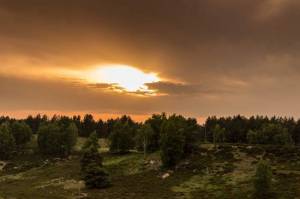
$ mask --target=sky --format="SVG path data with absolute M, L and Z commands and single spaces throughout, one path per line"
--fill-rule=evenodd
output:
M 299 24 L 300 14 L 300 1 L 294 0 L 142 0 L 0 0 L 0 114 L 22 117 L 32 113 L 61 114 L 75 114 L 92 113 L 100 117 L 108 117 L 123 114 L 130 114 L 137 118 L 144 118 L 150 114 L 164 112 L 182 114 L 189 117 L 204 118 L 211 115 L 224 116 L 239 114 L 246 115 L 274 115 L 300 117 L 300 28 Z

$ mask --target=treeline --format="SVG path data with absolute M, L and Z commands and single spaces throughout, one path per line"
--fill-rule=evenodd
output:
M 69 117 L 65 116 L 53 116 L 51 119 L 44 115 L 30 116 L 22 120 L 18 120 L 7 117 L 0 117 L 0 137 L 3 136 L 2 143 L 0 143 L 0 148 L 3 148 L 3 153 L 0 152 L 0 157 L 9 156 L 19 141 L 20 137 L 24 136 L 22 132 L 27 132 L 28 135 L 21 144 L 24 145 L 31 140 L 31 134 L 37 134 L 37 141 L 40 152 L 47 155 L 55 155 L 66 156 L 71 153 L 73 145 L 75 145 L 77 136 L 86 137 L 90 136 L 94 131 L 98 138 L 107 138 L 110 144 L 108 149 L 113 153 L 126 153 L 132 150 L 144 151 L 144 154 L 161 150 L 163 159 L 167 165 L 173 164 L 185 154 L 192 151 L 195 147 L 196 143 L 201 137 L 202 127 L 198 125 L 196 119 L 190 118 L 186 118 L 180 115 L 172 115 L 168 116 L 164 113 L 161 114 L 155 114 L 142 123 L 136 122 L 129 117 L 125 115 L 119 118 L 114 119 L 110 119 L 106 121 L 101 120 L 95 121 L 92 115 L 86 115 L 82 118 L 78 116 Z M 14 126 L 20 126 L 17 134 Z M 9 151 L 4 147 L 11 147 Z
M 203 125 L 198 125 L 195 119 L 191 118 L 185 118 L 179 115 L 174 115 L 169 117 L 184 118 L 191 126 L 191 134 L 197 132 L 197 137 L 193 137 L 200 141 L 236 143 L 265 144 L 291 144 L 300 145 L 300 121 L 293 118 L 279 117 L 253 116 L 249 118 L 239 115 L 231 117 L 208 117 L 206 121 Z M 0 124 L 7 123 L 12 124 L 15 122 L 23 122 L 29 126 L 33 134 L 36 134 L 41 126 L 53 123 L 58 123 L 68 125 L 72 123 L 76 125 L 77 130 L 79 137 L 87 137 L 95 131 L 99 138 L 110 138 L 115 140 L 122 139 L 123 131 L 130 135 L 134 139 L 127 140 L 129 146 L 125 147 L 120 146 L 117 150 L 115 145 L 111 147 L 113 151 L 124 150 L 135 147 L 139 149 L 143 149 L 143 133 L 153 134 L 148 138 L 147 149 L 153 151 L 159 148 L 159 141 L 163 122 L 168 119 L 165 113 L 161 114 L 154 114 L 143 123 L 139 123 L 132 120 L 130 116 L 125 115 L 119 118 L 104 121 L 101 119 L 95 120 L 92 115 L 87 114 L 83 117 L 79 116 L 68 117 L 55 115 L 50 119 L 45 115 L 28 116 L 26 119 L 18 120 L 4 116 L 0 117 Z
M 294 118 L 280 117 L 273 117 L 269 118 L 265 116 L 253 116 L 248 118 L 238 115 L 233 117 L 208 117 L 204 126 L 204 139 L 210 142 L 216 142 L 239 143 L 259 144 L 282 145 L 300 145 L 300 120 L 295 120 Z

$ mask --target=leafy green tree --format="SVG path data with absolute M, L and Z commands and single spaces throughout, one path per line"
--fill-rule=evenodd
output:
M 176 120 L 172 119 L 171 120 L 165 121 L 162 128 L 161 141 L 160 140 L 161 146 L 161 158 L 163 166 L 167 168 L 173 167 L 181 160 L 184 155 L 185 138 L 183 129 L 178 128 L 177 123 L 176 125 Z
M 16 145 L 19 149 L 24 147 L 26 143 L 28 143 L 31 139 L 32 135 L 32 131 L 30 127 L 24 122 L 20 122 L 16 121 L 12 123 L 11 127 L 11 131 L 13 136 L 15 140 Z
M 163 122 L 167 120 L 167 117 L 165 113 L 160 113 L 162 114 L 153 114 L 150 118 L 145 121 L 145 124 L 149 124 L 153 130 L 153 135 L 151 140 L 148 144 L 147 150 L 153 152 L 159 150 L 160 146 L 159 141 L 160 143 L 160 138 L 161 130 Z
M 100 147 L 100 145 L 98 141 L 98 136 L 95 130 L 94 132 L 90 134 L 90 135 L 84 144 L 82 148 L 82 150 L 85 150 L 83 151 L 90 149 L 93 151 L 98 152 L 98 150 Z
M 260 161 L 257 166 L 256 171 L 256 173 L 254 179 L 254 197 L 257 198 L 268 198 L 271 192 L 272 173 L 272 171 L 270 166 L 267 162 L 263 161 Z
M 115 123 L 112 131 L 109 137 L 110 143 L 110 151 L 116 153 L 125 153 L 127 152 L 134 147 L 134 134 L 135 129 L 131 126 L 130 126 L 128 122 L 123 122 L 120 120 Z
M 32 131 L 34 134 L 37 133 L 38 130 L 41 125 L 47 123 L 48 121 L 48 119 L 46 115 L 41 116 L 40 114 L 36 115 L 35 117 L 31 116 L 31 115 L 26 118 L 25 121 L 26 124 L 29 125 L 32 130 Z
M 185 153 L 190 153 L 197 149 L 198 145 L 197 145 L 199 140 L 200 142 L 201 138 L 201 131 L 200 127 L 197 123 L 197 120 L 193 118 L 189 118 L 184 120 L 184 128 L 185 144 L 184 149 Z
M 257 144 L 259 141 L 258 133 L 257 132 L 253 130 L 249 130 L 247 133 L 247 140 L 249 144 Z
M 148 123 L 144 123 L 138 130 L 136 137 L 136 143 L 138 150 L 142 150 L 144 153 L 144 157 L 146 156 L 147 152 L 151 151 L 150 148 L 151 150 L 150 146 L 155 142 L 156 142 L 155 137 L 155 133 L 152 128 L 150 124 Z
M 221 128 L 219 124 L 217 124 L 213 129 L 213 140 L 216 147 L 217 142 L 218 143 L 223 143 L 225 140 L 225 128 Z
M 66 154 L 70 154 L 72 151 L 74 146 L 76 145 L 78 136 L 78 129 L 75 123 L 71 122 L 65 129 L 63 127 L 62 131 L 62 135 L 64 140 L 65 152 Z
M 81 161 L 81 167 L 82 177 L 85 182 L 86 186 L 89 188 L 104 188 L 110 185 L 110 181 L 108 172 L 103 168 L 102 161 L 102 157 L 98 150 L 99 147 L 97 133 L 93 132 L 89 137 L 83 147 L 83 155 Z
M 42 153 L 46 155 L 62 156 L 66 156 L 70 154 L 72 150 L 76 143 L 77 135 L 78 131 L 76 126 L 72 123 L 66 128 L 65 128 L 57 122 L 53 122 L 55 123 L 45 124 L 41 126 L 38 132 L 38 145 L 41 152 Z
M 10 133 L 9 128 L 7 123 L 4 123 L 0 125 L 0 159 L 6 159 L 10 158 L 15 149 L 15 141 L 13 135 Z
M 282 145 L 286 145 L 290 146 L 294 144 L 294 143 L 291 136 L 288 132 L 287 129 L 286 131 L 282 131 L 282 132 L 275 135 L 273 139 L 274 140 L 274 144 Z

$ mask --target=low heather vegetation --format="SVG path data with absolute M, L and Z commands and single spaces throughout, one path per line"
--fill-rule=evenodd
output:
M 63 116 L 55 116 L 51 118 L 39 115 L 31 116 L 23 120 L 18 120 L 7 117 L 0 117 L 0 186 L 8 186 L 8 182 L 22 183 L 18 179 L 27 180 L 26 175 L 30 174 L 45 181 L 49 177 L 47 169 L 58 170 L 60 166 L 69 165 L 71 174 L 67 170 L 56 173 L 57 178 L 52 179 L 58 187 L 65 182 L 72 182 L 70 186 L 80 186 L 84 192 L 93 198 L 111 196 L 110 190 L 130 186 L 137 186 L 128 188 L 133 191 L 144 185 L 149 184 L 148 180 L 156 181 L 161 187 L 157 187 L 158 191 L 167 198 L 199 198 L 200 194 L 204 198 L 222 198 L 222 193 L 225 198 L 240 197 L 251 198 L 275 198 L 281 196 L 299 196 L 297 186 L 294 180 L 300 178 L 300 151 L 298 147 L 300 143 L 300 122 L 290 118 L 270 118 L 257 116 L 248 118 L 240 116 L 224 118 L 209 117 L 204 125 L 199 125 L 194 118 L 186 118 L 180 115 L 167 115 L 163 113 L 154 115 L 142 123 L 135 122 L 128 115 L 115 119 L 95 121 L 92 115 L 86 115 L 82 120 L 80 116 L 69 117 Z M 279 183 L 289 183 L 292 189 L 283 193 L 282 188 L 278 189 Z M 144 198 L 150 198 L 156 194 L 145 193 Z M 79 198 L 89 197 L 70 191 Z M 0 188 L 0 197 L 2 192 L 14 195 L 8 191 Z M 50 181 L 47 185 L 35 185 L 54 188 Z M 63 180 L 62 178 L 69 178 L 74 175 L 74 179 Z M 293 175 L 288 182 L 286 177 Z M 168 184 L 161 184 L 160 180 L 164 181 Z M 130 179 L 127 185 L 126 178 Z M 65 195 L 70 194 L 67 190 Z

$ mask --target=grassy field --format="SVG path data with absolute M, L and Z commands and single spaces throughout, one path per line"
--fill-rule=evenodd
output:
M 252 178 L 255 171 L 255 166 L 260 158 L 267 159 L 272 165 L 274 177 L 273 182 L 273 186 L 274 198 L 300 198 L 300 153 L 298 149 L 281 149 L 277 147 L 271 147 L 241 146 L 229 145 L 221 146 L 215 149 L 212 145 L 202 145 L 199 152 L 186 159 L 175 169 L 171 171 L 165 171 L 160 169 L 159 153 L 148 155 L 145 161 L 142 154 L 135 152 L 124 155 L 113 155 L 108 153 L 106 147 L 103 147 L 102 152 L 104 159 L 104 165 L 110 173 L 113 185 L 107 189 L 99 190 L 88 190 L 84 188 L 84 184 L 80 179 L 80 153 L 77 152 L 66 160 L 58 159 L 48 159 L 32 154 L 26 154 L 19 156 L 8 162 L 4 170 L 0 171 L 0 199 L 49 199 L 98 198 L 116 199 L 137 198 L 151 199 L 160 198 L 170 199 L 215 198 L 226 198 L 230 199 L 235 198 L 250 198 L 253 191 Z M 84 142 L 80 139 L 79 144 Z

